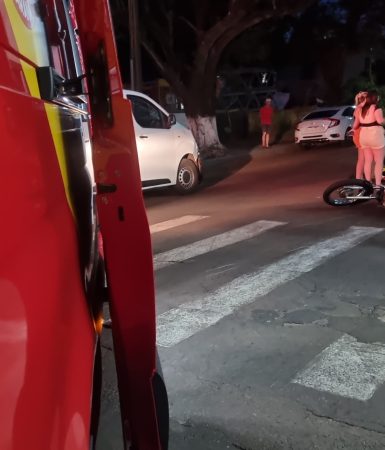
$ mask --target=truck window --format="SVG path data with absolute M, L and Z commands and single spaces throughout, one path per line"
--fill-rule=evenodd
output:
M 45 22 L 51 54 L 51 64 L 58 74 L 68 79 L 77 77 L 83 74 L 78 47 L 77 40 L 69 12 L 71 5 L 70 0 L 55 0 L 46 4 L 46 11 Z

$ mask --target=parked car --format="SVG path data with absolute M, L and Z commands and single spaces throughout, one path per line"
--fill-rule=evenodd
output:
M 352 137 L 350 132 L 352 129 L 354 121 L 354 106 L 348 105 L 344 106 L 328 107 L 319 108 L 303 117 L 301 121 L 297 125 L 295 131 L 295 143 L 307 146 L 318 143 L 331 142 L 338 142 L 351 141 Z
M 143 190 L 151 189 L 174 185 L 180 193 L 189 193 L 195 190 L 201 179 L 201 166 L 197 144 L 190 130 L 176 121 L 175 115 L 170 114 L 157 103 L 146 95 L 136 91 L 124 90 L 124 96 L 131 101 L 138 156 Z

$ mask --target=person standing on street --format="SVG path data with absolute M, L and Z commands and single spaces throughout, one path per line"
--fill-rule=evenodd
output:
M 372 164 L 374 160 L 375 187 L 381 187 L 383 166 L 384 166 L 385 145 L 385 141 L 383 125 L 385 124 L 382 110 L 379 106 L 379 97 L 377 91 L 369 91 L 365 99 L 357 107 L 357 111 L 353 128 L 355 130 L 360 127 L 359 140 L 360 145 L 364 153 L 364 172 L 366 180 L 370 181 L 372 172 Z
M 260 119 L 262 131 L 262 148 L 269 148 L 270 139 L 272 123 L 274 111 L 272 105 L 272 99 L 268 97 L 265 101 L 265 105 L 260 109 Z
M 359 127 L 354 130 L 353 141 L 357 149 L 356 177 L 356 179 L 364 179 L 364 166 L 365 162 L 364 157 L 364 152 L 361 146 L 359 136 L 361 128 Z M 360 108 L 357 108 L 358 105 L 362 104 L 366 99 L 368 93 L 361 90 L 355 97 L 355 102 L 356 108 L 354 112 L 354 119 L 359 114 Z

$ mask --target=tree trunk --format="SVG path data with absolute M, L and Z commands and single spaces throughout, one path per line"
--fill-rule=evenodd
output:
M 187 117 L 191 130 L 194 136 L 199 148 L 201 152 L 204 156 L 209 157 L 223 156 L 224 152 L 224 147 L 221 143 L 218 134 L 217 124 L 215 115 L 213 116 L 198 116 L 200 115 L 194 117 L 188 116 Z
M 201 151 L 212 153 L 223 153 L 223 147 L 219 139 L 216 121 L 216 104 L 217 68 L 223 51 L 229 43 L 244 31 L 264 20 L 268 20 L 277 15 L 277 8 L 275 0 L 271 2 L 262 2 L 262 10 L 258 10 L 259 3 L 248 0 L 234 0 L 228 1 L 228 12 L 223 15 L 219 14 L 219 18 L 212 24 L 211 28 L 197 27 L 182 15 L 176 19 L 184 21 L 195 34 L 196 47 L 189 58 L 175 51 L 175 44 L 174 23 L 170 21 L 164 1 L 157 1 L 162 7 L 163 15 L 168 26 L 163 27 L 149 14 L 151 1 L 142 0 L 144 7 L 145 23 L 144 27 L 149 33 L 142 33 L 142 43 L 163 75 L 174 89 L 177 96 L 182 99 L 188 120 L 195 138 Z M 280 14 L 285 15 L 296 10 L 301 5 L 315 0 L 290 0 L 291 6 L 284 2 L 284 8 L 280 9 Z M 198 17 L 197 23 L 201 24 L 206 22 L 199 7 L 195 11 Z M 158 44 L 154 46 L 153 42 Z
M 173 88 L 176 94 L 182 101 L 184 105 L 187 119 L 194 137 L 202 154 L 210 156 L 221 156 L 224 152 L 224 146 L 221 144 L 218 133 L 216 119 L 216 75 L 217 61 L 206 61 L 206 70 L 199 68 L 193 70 L 189 77 L 190 83 L 186 84 L 182 82 L 179 75 L 171 67 L 167 67 L 162 64 L 150 47 L 144 43 L 145 47 L 163 73 L 163 75 Z
M 218 133 L 216 115 L 216 75 L 217 61 L 206 61 L 206 65 L 205 69 L 197 68 L 191 75 L 191 85 L 184 90 L 183 101 L 185 106 L 186 114 L 191 130 L 202 154 L 208 157 L 222 156 L 224 153 L 224 147 L 220 141 Z

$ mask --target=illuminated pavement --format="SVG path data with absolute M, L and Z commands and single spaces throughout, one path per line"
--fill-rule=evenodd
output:
M 321 199 L 323 189 L 333 181 L 349 176 L 353 172 L 354 148 L 328 146 L 309 150 L 276 148 L 233 154 L 220 160 L 207 162 L 205 183 L 193 196 L 180 197 L 170 189 L 145 195 L 154 246 L 157 290 L 159 349 L 169 393 L 171 410 L 170 450 L 275 449 L 385 449 L 385 361 L 384 210 L 373 203 L 346 209 L 338 209 L 324 205 Z M 103 449 L 120 449 L 112 441 L 113 429 L 116 425 L 116 388 L 110 378 L 111 368 L 107 367 L 103 420 L 109 424 L 110 434 L 102 436 Z

